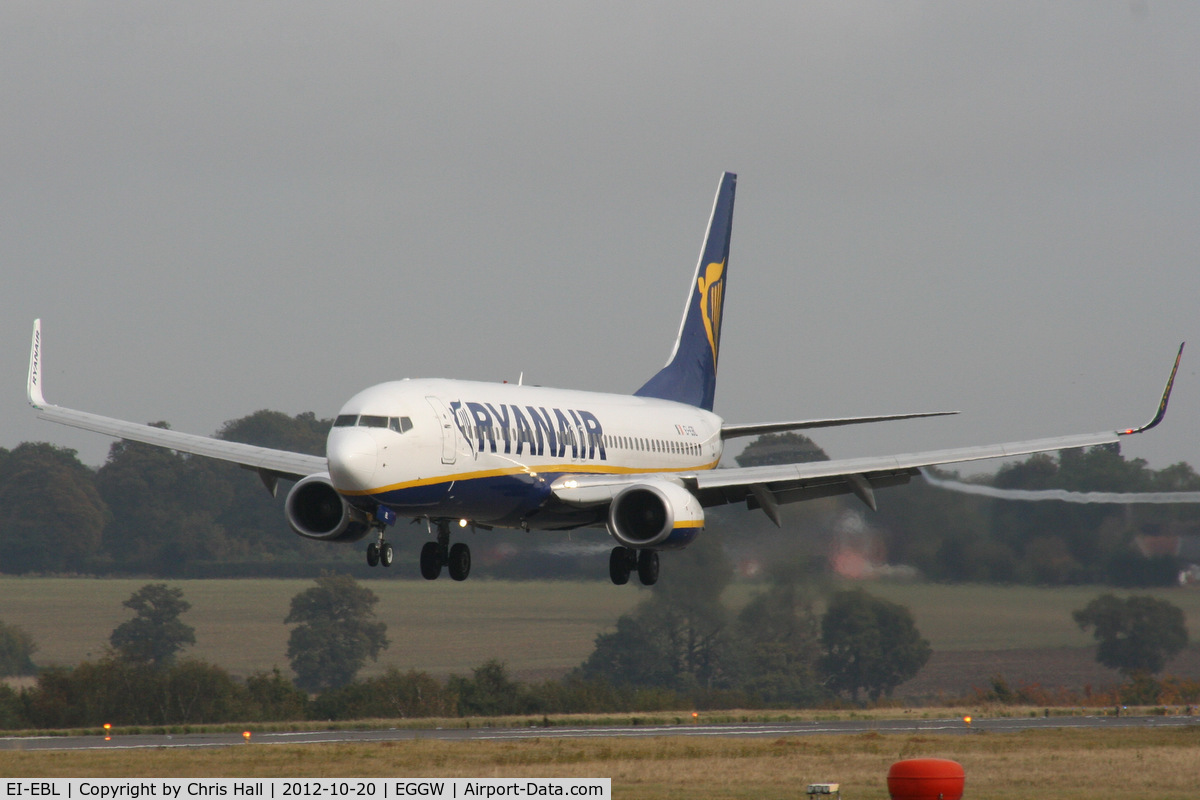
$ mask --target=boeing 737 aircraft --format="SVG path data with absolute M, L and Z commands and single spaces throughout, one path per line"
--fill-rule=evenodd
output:
M 635 571 L 643 585 L 657 582 L 660 551 L 684 548 L 703 530 L 706 507 L 742 502 L 779 524 L 781 504 L 851 492 L 874 509 L 875 489 L 907 483 L 921 467 L 1111 443 L 1155 426 L 1164 416 L 1179 357 L 1153 420 L 1140 428 L 933 452 L 750 468 L 716 469 L 727 440 L 767 433 L 933 416 L 944 412 L 729 425 L 713 412 L 736 180 L 729 172 L 720 180 L 699 262 L 689 284 L 683 317 L 668 364 L 631 396 L 445 379 L 409 379 L 373 385 L 350 398 L 335 417 L 324 458 L 212 439 L 49 405 L 43 397 L 43 353 L 40 320 L 34 323 L 27 396 L 41 418 L 104 434 L 237 463 L 256 470 L 273 494 L 280 479 L 295 481 L 284 503 L 287 521 L 298 535 L 327 542 L 353 542 L 368 536 L 367 563 L 391 565 L 394 551 L 385 534 L 399 517 L 425 521 L 429 536 L 420 553 L 421 574 L 432 581 L 446 568 L 454 581 L 467 579 L 472 561 L 467 543 L 450 541 L 453 528 L 565 531 L 583 526 L 605 526 L 616 543 L 610 555 L 611 582 L 624 585 Z

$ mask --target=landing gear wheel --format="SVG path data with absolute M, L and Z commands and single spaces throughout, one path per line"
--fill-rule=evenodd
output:
M 460 542 L 453 545 L 449 551 L 448 561 L 449 575 L 454 581 L 463 581 L 468 577 L 471 565 L 471 556 L 469 546 L 464 543 Z
M 657 551 L 649 550 L 640 550 L 637 556 L 637 570 L 639 578 L 642 584 L 646 586 L 652 586 L 657 582 L 659 575 L 659 556 Z
M 624 547 L 617 546 L 612 549 L 609 562 L 610 578 L 614 585 L 623 585 L 627 583 L 635 563 L 635 557 L 632 551 Z
M 423 546 L 420 555 L 420 568 L 422 576 L 427 580 L 434 580 L 438 578 L 441 572 L 442 566 L 441 549 L 436 542 L 426 542 Z
M 379 563 L 384 567 L 389 567 L 392 565 L 394 558 L 394 553 L 392 545 L 390 543 L 384 542 L 378 548 L 378 553 Z
M 380 562 L 380 553 L 378 545 L 373 542 L 368 545 L 366 551 L 366 559 L 369 567 L 374 567 Z

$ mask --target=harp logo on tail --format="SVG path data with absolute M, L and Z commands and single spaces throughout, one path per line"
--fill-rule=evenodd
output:
M 700 254 L 690 278 L 678 335 L 668 363 L 636 392 L 636 396 L 657 398 L 683 403 L 711 411 L 713 407 L 726 284 L 728 276 L 729 247 L 736 182 L 736 174 L 726 172 L 722 176 Z
M 720 338 L 721 315 L 723 303 L 723 291 L 725 262 L 707 264 L 703 277 L 698 278 L 698 287 L 703 322 L 712 353 L 714 369 L 717 365 L 718 349 Z

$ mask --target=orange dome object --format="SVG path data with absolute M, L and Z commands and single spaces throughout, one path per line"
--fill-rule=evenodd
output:
M 920 758 L 895 762 L 888 771 L 887 780 L 889 795 L 892 800 L 961 800 L 965 783 L 965 771 L 959 763 L 951 760 L 936 758 Z

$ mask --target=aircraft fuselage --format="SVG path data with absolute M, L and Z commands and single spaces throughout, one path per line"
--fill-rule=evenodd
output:
M 481 525 L 541 529 L 595 524 L 603 519 L 603 510 L 552 503 L 551 483 L 560 476 L 586 474 L 635 475 L 711 469 L 721 460 L 721 417 L 690 405 L 651 398 L 520 385 L 423 378 L 378 384 L 357 394 L 342 407 L 328 436 L 327 451 L 332 487 L 358 507 L 373 514 L 380 503 L 402 516 L 467 519 Z

